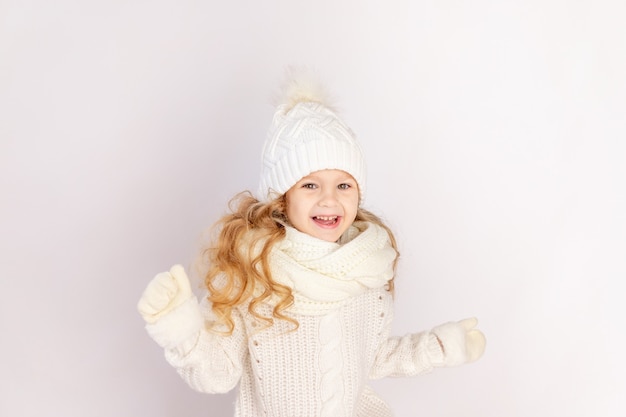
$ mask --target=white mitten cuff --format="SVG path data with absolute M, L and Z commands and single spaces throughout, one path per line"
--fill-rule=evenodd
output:
M 428 357 L 429 361 L 432 366 L 437 367 L 444 366 L 445 357 L 440 343 L 437 337 L 434 333 L 427 333 L 426 349 L 426 353 Z
M 146 325 L 146 329 L 149 335 L 163 348 L 170 349 L 179 345 L 200 330 L 204 325 L 204 319 L 202 315 L 196 297 L 192 296 L 174 309 L 161 317 L 155 323 Z
M 468 359 L 466 348 L 466 330 L 461 323 L 453 322 L 449 322 L 431 329 L 432 331 L 441 342 L 443 346 L 443 361 L 440 366 L 456 366 L 466 363 Z

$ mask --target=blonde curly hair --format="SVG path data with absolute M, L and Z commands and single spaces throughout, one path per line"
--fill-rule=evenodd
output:
M 203 281 L 208 291 L 208 299 L 217 318 L 216 324 L 224 324 L 226 328 L 225 334 L 232 334 L 234 327 L 232 316 L 233 309 L 243 304 L 248 304 L 248 311 L 256 318 L 270 326 L 274 323 L 274 319 L 286 320 L 298 327 L 297 321 L 287 315 L 286 310 L 293 304 L 294 298 L 290 288 L 273 281 L 269 260 L 272 247 L 285 236 L 285 226 L 289 225 L 286 213 L 286 199 L 284 195 L 268 202 L 261 202 L 248 191 L 237 194 L 229 203 L 229 213 L 223 216 L 212 228 L 215 236 L 211 245 L 202 252 L 209 266 Z M 359 207 L 355 221 L 365 221 L 379 225 L 387 231 L 393 248 L 397 251 L 397 244 L 392 232 L 379 217 Z M 273 296 L 277 301 L 273 307 L 272 317 L 266 317 L 258 312 L 259 306 Z M 387 286 L 387 290 L 393 293 L 394 285 L 393 275 Z M 394 277 L 398 257 L 393 263 Z

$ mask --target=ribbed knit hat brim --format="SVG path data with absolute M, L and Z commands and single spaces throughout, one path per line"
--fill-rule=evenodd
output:
M 357 182 L 362 200 L 365 190 L 365 165 L 362 151 L 352 130 L 338 117 L 336 113 L 323 103 L 312 101 L 306 101 L 293 104 L 278 106 L 263 151 L 262 171 L 258 198 L 263 201 L 268 201 L 285 193 L 302 178 L 316 171 L 327 169 L 337 169 L 351 174 Z

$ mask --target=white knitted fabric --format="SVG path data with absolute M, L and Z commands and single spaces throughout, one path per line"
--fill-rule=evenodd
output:
M 355 222 L 345 234 L 352 238 L 350 244 L 341 244 L 323 241 L 290 227 L 286 227 L 286 239 L 275 246 L 272 252 L 271 261 L 274 280 L 293 289 L 295 301 L 292 311 L 308 315 L 325 314 L 327 310 L 334 309 L 350 297 L 357 295 L 369 288 L 381 288 L 393 277 L 393 263 L 397 255 L 390 243 L 388 234 L 382 227 L 364 222 Z
M 344 292 L 344 285 L 332 286 L 327 278 L 316 284 L 314 292 L 301 282 L 309 280 L 311 276 L 294 274 L 297 269 L 291 264 L 287 270 L 297 297 L 296 308 L 289 314 L 300 323 L 298 329 L 292 332 L 293 324 L 278 319 L 273 326 L 265 327 L 249 314 L 246 304 L 234 310 L 235 330 L 231 336 L 222 336 L 202 328 L 171 349 L 166 349 L 166 357 L 188 384 L 198 391 L 212 393 L 229 391 L 239 384 L 235 415 L 239 417 L 260 416 L 287 417 L 340 417 L 347 416 L 391 417 L 390 409 L 367 384 L 369 379 L 391 376 L 409 376 L 429 371 L 445 361 L 435 335 L 426 332 L 397 337 L 389 337 L 392 318 L 392 296 L 384 289 L 388 274 L 388 256 L 377 252 L 389 250 L 387 239 L 370 237 L 377 235 L 378 227 L 374 225 L 359 225 L 351 241 L 331 248 L 326 241 L 302 239 L 298 234 L 288 233 L 282 247 L 297 264 L 300 259 L 301 272 L 315 267 L 318 278 L 328 271 L 347 271 L 341 279 L 352 282 Z M 363 260 L 363 256 L 377 260 L 368 264 L 371 269 L 381 271 L 377 278 L 370 273 L 368 278 L 359 282 L 359 276 L 351 274 L 361 265 L 354 262 L 354 258 Z M 208 321 L 214 317 L 208 304 L 204 300 L 201 310 Z M 271 316 L 271 304 L 261 307 L 261 314 Z M 184 315 L 177 320 L 187 320 Z M 285 273 L 285 269 L 273 273 Z
M 365 190 L 365 164 L 362 151 L 353 132 L 335 113 L 323 103 L 315 101 L 303 101 L 292 106 L 283 104 L 278 106 L 263 149 L 262 158 L 262 168 L 258 196 L 260 201 L 267 201 L 283 194 L 302 178 L 315 171 L 327 169 L 338 169 L 350 173 L 358 184 L 362 200 Z

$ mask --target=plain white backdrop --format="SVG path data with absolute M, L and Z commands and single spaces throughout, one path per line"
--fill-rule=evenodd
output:
M 0 416 L 226 417 L 232 414 L 234 394 L 208 395 L 193 392 L 180 379 L 145 332 L 135 306 L 144 287 L 155 274 L 179 262 L 191 268 L 205 231 L 225 210 L 229 197 L 257 185 L 262 144 L 273 113 L 270 100 L 287 64 L 315 66 L 333 92 L 346 121 L 357 132 L 369 161 L 366 207 L 384 217 L 396 231 L 402 255 L 397 282 L 395 334 L 424 330 L 446 321 L 477 315 L 489 342 L 484 358 L 474 364 L 413 378 L 376 380 L 375 387 L 400 416 L 589 417 L 626 415 L 626 310 L 622 288 L 626 273 L 626 5 L 620 0 L 388 1 L 199 1 L 195 0 L 0 1 L 0 388 Z

